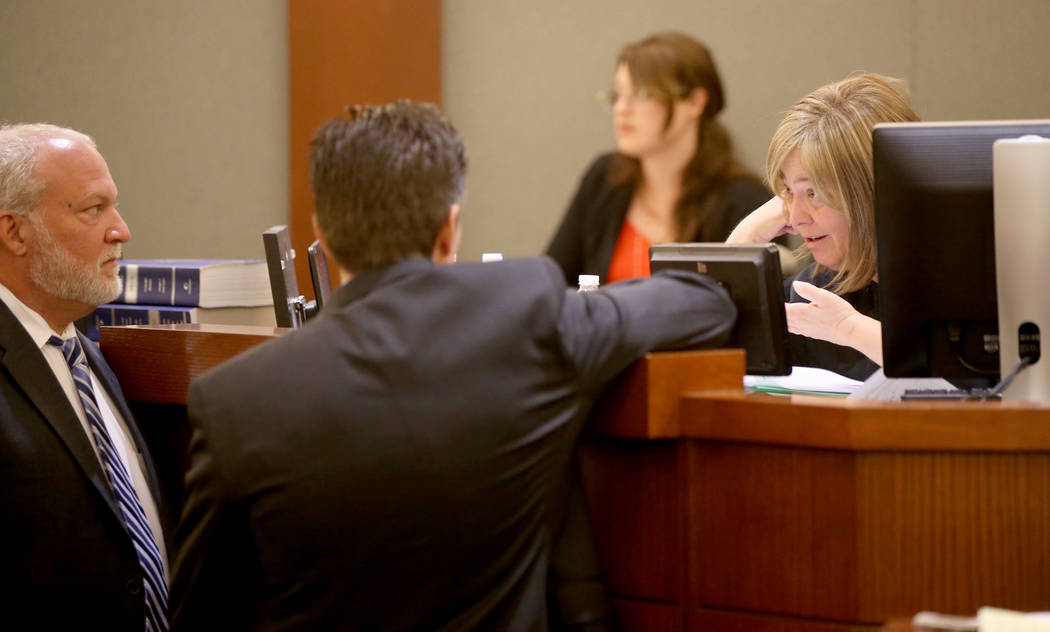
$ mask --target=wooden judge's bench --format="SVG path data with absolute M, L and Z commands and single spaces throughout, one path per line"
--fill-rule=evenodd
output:
M 650 354 L 614 385 L 596 410 L 581 450 L 592 523 L 607 584 L 623 630 L 687 630 L 779 632 L 837 632 L 880 629 L 887 621 L 907 619 L 919 610 L 971 615 L 983 604 L 1030 611 L 1050 609 L 1050 406 L 995 403 L 878 403 L 819 397 L 748 394 L 740 389 L 744 363 L 740 350 Z M 158 425 L 150 440 L 177 447 L 186 437 L 179 418 L 189 382 L 209 367 L 281 332 L 273 329 L 184 325 L 102 329 L 102 350 L 146 424 Z M 178 468 L 181 458 L 175 454 L 163 467 Z

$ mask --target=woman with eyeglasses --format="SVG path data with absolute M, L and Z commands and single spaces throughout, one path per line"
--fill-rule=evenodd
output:
M 733 157 L 729 135 L 717 119 L 725 101 L 722 84 L 710 54 L 703 44 L 681 32 L 661 32 L 625 46 L 619 54 L 612 89 L 604 96 L 612 109 L 617 151 L 598 157 L 588 169 L 546 253 L 561 265 L 569 285 L 575 285 L 579 274 L 597 274 L 603 283 L 649 275 L 648 249 L 653 243 L 684 241 L 723 241 L 740 220 L 771 197 L 769 191 Z
M 856 379 L 867 379 L 882 363 L 881 333 L 876 292 L 877 275 L 874 206 L 874 173 L 872 153 L 872 128 L 878 123 L 920 120 L 896 79 L 874 74 L 863 74 L 822 86 L 799 101 L 786 115 L 774 133 L 767 156 L 767 177 L 777 196 L 745 218 L 728 238 L 729 243 L 764 242 L 786 233 L 801 235 L 814 262 L 786 283 L 789 294 L 786 311 L 790 335 L 788 343 L 793 364 L 828 369 Z

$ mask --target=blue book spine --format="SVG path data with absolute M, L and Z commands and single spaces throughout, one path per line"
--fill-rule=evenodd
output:
M 97 342 L 100 336 L 100 327 L 108 326 L 174 324 L 189 323 L 194 322 L 194 307 L 180 306 L 132 305 L 116 304 L 106 304 L 100 306 L 90 315 L 85 333 L 89 338 Z
M 104 305 L 97 308 L 87 317 L 84 332 L 87 337 L 93 341 L 98 342 L 100 337 L 100 326 L 113 326 L 113 312 L 112 305 Z
M 156 314 L 156 319 L 155 323 L 151 322 L 151 324 L 176 324 L 189 323 L 193 322 L 192 313 L 195 308 L 191 307 L 178 306 L 172 307 L 158 308 L 150 312 Z
M 150 310 L 144 306 L 139 307 L 123 305 L 121 307 L 113 306 L 112 310 L 113 316 L 112 325 L 118 326 L 137 325 L 145 325 L 150 324 Z
M 123 281 L 123 291 L 115 302 L 126 304 L 197 306 L 200 298 L 200 267 L 167 265 L 159 263 L 137 263 L 120 261 L 119 273 Z
M 175 283 L 173 291 L 174 299 L 172 305 L 195 306 L 199 304 L 200 296 L 200 282 L 201 270 L 198 268 L 176 268 L 174 271 L 174 279 Z

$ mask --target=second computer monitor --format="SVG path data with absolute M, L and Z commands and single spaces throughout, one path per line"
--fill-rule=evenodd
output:
M 884 371 L 888 377 L 942 377 L 963 386 L 989 386 L 999 378 L 997 300 L 993 214 L 993 143 L 1000 138 L 1016 138 L 1027 134 L 1050 135 L 1050 121 L 984 121 L 974 122 L 879 124 L 873 130 L 874 195 L 878 258 L 878 297 L 883 340 Z

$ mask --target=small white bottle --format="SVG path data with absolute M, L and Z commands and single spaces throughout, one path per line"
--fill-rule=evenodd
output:
M 585 292 L 597 290 L 599 286 L 599 275 L 580 274 L 578 278 L 578 292 Z
M 491 262 L 502 261 L 502 253 L 482 253 L 482 262 Z

